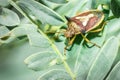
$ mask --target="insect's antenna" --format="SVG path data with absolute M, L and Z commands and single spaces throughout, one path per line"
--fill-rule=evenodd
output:
M 67 21 L 70 21 L 70 17 L 66 16 L 65 17 Z

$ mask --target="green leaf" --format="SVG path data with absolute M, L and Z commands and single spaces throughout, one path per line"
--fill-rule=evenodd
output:
M 67 0 L 48 0 L 48 1 L 61 4 L 63 3 L 67 3 L 69 1 Z
M 4 26 L 0 26 L 0 38 L 5 36 L 9 31 L 9 29 L 8 28 Z
M 56 64 L 57 63 L 52 63 L 52 61 L 56 60 L 56 56 L 55 53 L 48 51 L 43 51 L 45 52 L 40 52 L 33 54 L 27 58 L 26 58 L 24 62 L 25 62 L 26 65 L 27 63 L 28 68 L 35 70 L 41 70 L 46 69 Z
M 0 32 L 0 46 L 2 44 L 9 43 L 14 40 L 17 38 L 15 37 L 19 37 L 15 35 L 17 35 L 18 35 L 18 34 L 15 33 L 14 31 L 16 31 L 18 33 L 19 33 L 19 31 L 22 29 L 18 28 L 20 27 L 13 29 L 13 31 L 10 31 L 6 28 L 6 27 L 2 26 L 0 28 L 1 32 L 0 30 L 1 34 Z M 24 30 L 23 32 L 21 32 L 23 35 Z M 22 36 L 21 35 L 20 33 L 19 36 Z
M 58 13 L 65 16 L 65 15 L 70 16 L 76 15 L 78 11 L 79 12 L 83 10 L 83 7 L 85 11 L 88 7 L 87 2 L 87 0 L 72 0 L 70 1 L 69 2 L 58 9 L 57 10 Z
M 58 4 L 57 2 L 57 4 L 53 2 L 51 2 L 48 0 L 39 0 L 40 3 L 48 7 L 53 10 L 60 6 L 62 4 Z
M 45 48 L 46 46 L 46 48 L 50 46 L 50 44 L 48 42 L 40 33 L 36 32 L 32 33 L 33 32 L 27 34 L 27 35 L 29 39 L 29 41 L 32 46 L 36 46 Z
M 107 39 L 112 36 L 113 36 L 113 35 L 118 37 L 120 40 L 120 18 L 116 18 L 111 20 L 107 23 L 108 28 L 107 33 L 106 39 L 107 37 Z
M 92 44 L 86 42 L 86 40 L 85 42 L 81 36 L 78 36 L 75 41 L 74 45 L 72 46 L 71 51 L 68 51 L 70 52 L 66 54 L 69 54 L 70 58 L 68 60 L 69 65 L 73 65 L 71 67 L 75 74 L 77 74 L 77 79 L 80 80 L 85 80 L 89 70 L 92 64 L 95 59 L 95 56 L 99 53 L 97 52 L 101 49 L 97 47 L 92 45 Z M 105 40 L 106 33 L 107 27 L 107 26 L 105 26 L 104 31 L 101 33 L 92 33 L 87 35 L 87 38 L 91 41 L 102 47 L 103 43 Z
M 3 37 L 3 38 L 6 37 L 4 38 L 6 39 L 2 39 L 1 43 L 8 43 L 12 41 L 18 37 L 25 36 L 27 36 L 29 40 L 30 45 L 42 48 L 48 48 L 50 45 L 46 39 L 39 33 L 37 31 L 37 27 L 36 29 L 35 25 L 29 24 L 22 24 L 12 30 L 4 36 Z M 2 34 L 3 28 L 1 28 L 2 32 L 1 30 L 1 36 Z
M 37 29 L 34 25 L 30 24 L 23 24 L 19 25 L 19 26 L 15 28 L 10 31 L 10 37 L 14 37 L 15 38 L 23 36 L 27 36 L 28 33 L 37 32 Z
M 26 35 L 28 37 L 30 45 L 38 47 L 45 48 L 49 47 L 50 45 L 46 39 L 39 33 L 37 31 L 37 27 L 36 29 L 35 25 L 29 24 L 21 24 L 23 25 L 19 25 L 19 27 L 13 29 L 11 33 L 12 36 L 18 37 Z
M 4 26 L 0 26 L 0 45 L 3 45 L 1 44 L 6 43 L 4 40 L 8 39 L 10 35 L 8 34 L 9 32 L 8 28 Z
M 35 16 L 36 19 L 40 20 L 43 24 L 46 23 L 50 24 L 51 25 L 59 25 L 59 26 L 64 24 L 64 21 L 62 17 L 54 11 L 40 3 L 37 2 L 33 0 L 21 0 L 17 2 L 18 6 L 28 15 L 28 14 L 34 16 Z
M 102 4 L 109 5 L 111 0 L 92 0 L 92 5 L 91 3 L 92 8 L 96 9 L 98 6 Z
M 119 80 L 120 78 L 120 61 L 119 61 L 112 70 L 108 76 L 106 80 Z
M 18 15 L 14 12 L 13 11 L 6 8 L 1 8 L 2 10 L 0 13 L 0 24 L 7 26 L 15 26 L 21 23 L 20 22 Z
M 11 42 L 16 39 L 14 36 L 10 36 L 10 34 L 5 35 L 7 36 L 2 37 L 2 39 L 0 39 L 0 45 L 5 44 L 7 44 Z
M 4 6 L 2 7 L 7 6 L 9 5 L 9 4 L 8 0 L 0 0 L 0 6 Z
M 12 36 L 18 37 L 22 36 L 27 35 L 27 33 L 25 27 L 30 28 L 32 27 L 28 27 L 31 25 L 27 24 L 23 24 L 21 25 L 20 25 L 12 30 L 11 33 Z
M 97 56 L 96 57 L 96 58 L 92 66 L 91 67 L 87 77 L 87 80 L 91 80 L 95 79 L 99 80 L 103 80 L 109 71 L 112 66 L 113 63 L 116 57 L 118 51 L 119 45 L 119 40 L 117 38 L 113 37 L 109 39 L 104 45 L 101 49 Z
M 40 72 L 36 72 L 29 69 L 25 66 L 24 62 L 23 62 L 25 58 L 34 53 L 41 51 L 41 49 L 40 48 L 29 45 L 29 41 L 25 39 L 20 39 L 22 40 L 16 40 L 10 43 L 11 44 L 5 44 L 7 45 L 0 46 L 0 80 L 35 80 L 41 75 L 38 73 L 42 73 Z
M 111 9 L 115 17 L 120 17 L 120 0 L 111 0 Z
M 55 70 L 51 70 L 47 72 L 41 76 L 40 77 L 38 80 L 72 80 L 68 74 L 66 74 L 68 73 L 63 70 L 57 69 L 53 69 Z
M 17 39 L 17 37 L 25 36 L 26 35 L 27 37 L 27 32 L 37 31 L 36 30 L 38 29 L 36 28 L 35 27 L 35 26 L 31 24 L 24 24 L 20 25 L 12 30 L 3 37 L 4 38 L 5 37 L 9 37 L 3 40 L 2 38 L 2 43 L 8 43 L 16 39 Z

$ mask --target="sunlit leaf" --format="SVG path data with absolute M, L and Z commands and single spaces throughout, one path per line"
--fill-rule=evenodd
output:
M 4 36 L 5 36 L 5 33 L 6 35 L 9 31 L 8 28 L 4 26 L 0 26 L 0 38 Z
M 32 55 L 27 58 L 26 58 L 24 62 L 27 64 L 28 68 L 30 68 L 34 70 L 42 70 L 50 67 L 51 65 L 50 64 L 54 59 L 55 61 L 56 57 L 55 53 L 49 51 L 45 51 L 43 52 L 39 52 Z
M 0 24 L 7 26 L 14 26 L 20 24 L 20 21 L 18 15 L 14 12 L 13 11 L 6 8 L 0 8 L 2 9 L 0 13 Z
M 67 15 L 67 16 L 71 16 L 75 15 L 79 12 L 82 11 L 83 8 L 86 8 L 84 10 L 88 8 L 86 5 L 87 4 L 87 0 L 72 0 L 70 1 L 58 9 L 57 10 L 58 13 L 64 16 Z
M 62 17 L 54 11 L 47 7 L 43 5 L 42 4 L 32 0 L 21 0 L 17 2 L 18 6 L 26 13 L 30 15 L 36 16 L 34 17 L 39 20 L 43 23 L 47 23 L 51 25 L 63 25 L 64 23 L 64 21 Z
M 91 80 L 95 79 L 99 80 L 103 80 L 109 71 L 112 66 L 113 63 L 116 57 L 118 51 L 119 45 L 119 40 L 117 38 L 113 37 L 109 39 L 104 45 L 101 49 L 97 56 L 96 57 L 96 58 L 92 66 L 91 67 L 87 77 L 87 80 Z
M 25 79 L 30 80 L 36 80 L 39 76 L 41 74 L 39 74 L 34 71 L 30 70 L 25 66 L 24 61 L 25 58 L 34 53 L 41 51 L 41 49 L 40 48 L 29 45 L 29 44 L 28 40 L 24 39 L 20 40 L 14 40 L 16 41 L 9 43 L 11 44 L 7 44 L 3 46 L 0 46 L 0 80 L 27 80 Z
M 69 60 L 70 60 L 69 63 L 72 64 L 73 62 L 74 68 L 73 66 L 74 71 L 77 75 L 77 79 L 79 80 L 83 80 L 86 79 L 85 75 L 86 77 L 91 66 L 95 59 L 95 58 L 97 55 L 100 49 L 100 48 L 97 47 L 92 45 L 93 44 L 87 43 L 85 40 L 83 43 L 83 38 L 79 36 L 78 35 L 77 39 L 76 39 L 74 44 L 71 50 L 68 54 L 70 54 L 70 56 L 71 56 Z M 107 26 L 105 26 L 104 31 L 101 33 L 92 33 L 87 35 L 87 38 L 91 41 L 102 47 L 103 43 L 105 40 L 106 33 L 107 29 Z M 71 57 L 73 58 L 71 61 Z M 81 41 L 82 39 L 82 43 Z
M 0 6 L 8 6 L 9 4 L 8 0 L 0 0 Z
M 47 0 L 55 3 L 59 3 L 59 4 L 63 3 L 67 3 L 69 1 L 67 0 Z
M 120 78 L 119 74 L 120 76 L 120 61 L 119 61 L 112 70 L 108 76 L 106 80 L 119 80 Z
M 68 73 L 63 70 L 55 69 L 57 70 L 53 69 L 55 70 L 51 70 L 47 72 L 41 76 L 40 77 L 38 80 L 72 80 L 68 74 L 66 74 Z
M 54 9 L 61 5 L 62 4 L 57 4 L 48 0 L 39 0 L 39 2 L 48 7 L 51 9 Z M 57 0 L 57 1 L 58 1 L 59 0 Z
M 108 39 L 109 37 L 115 35 L 113 36 L 117 36 L 120 40 L 120 25 L 119 21 L 120 23 L 120 18 L 117 18 L 110 20 L 107 24 L 108 27 L 107 34 L 106 38 Z
M 45 47 L 43 48 L 48 47 L 51 45 L 48 43 L 48 42 L 40 33 L 34 32 L 35 33 L 31 33 L 27 34 L 28 37 L 31 45 L 41 47 Z

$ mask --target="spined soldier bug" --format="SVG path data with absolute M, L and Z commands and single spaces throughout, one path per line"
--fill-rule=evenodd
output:
M 85 37 L 84 34 L 90 32 L 98 32 L 102 30 L 103 30 L 104 26 L 103 24 L 99 29 L 98 26 L 103 22 L 104 18 L 104 15 L 102 11 L 96 10 L 91 10 L 89 11 L 88 11 L 81 13 L 78 15 L 74 17 L 66 17 L 65 15 L 65 19 L 66 18 L 68 22 L 67 23 L 68 27 L 64 33 L 64 35 L 68 40 L 68 44 L 65 48 L 65 50 L 66 50 L 68 46 L 72 45 L 73 42 L 76 37 L 76 35 L 81 34 L 81 35 L 85 41 L 94 45 L 95 46 L 99 47 L 100 49 L 100 46 L 93 42 L 92 42 Z

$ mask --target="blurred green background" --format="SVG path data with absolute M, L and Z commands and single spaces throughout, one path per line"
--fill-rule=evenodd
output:
M 6 45 L 0 46 L 0 80 L 36 80 L 38 78 L 39 74 L 39 72 L 36 72 L 27 68 L 26 65 L 25 65 L 23 60 L 30 55 L 34 53 L 39 51 L 39 48 L 35 47 L 29 45 L 28 41 L 25 39 L 23 40 L 17 40 L 11 43 Z

